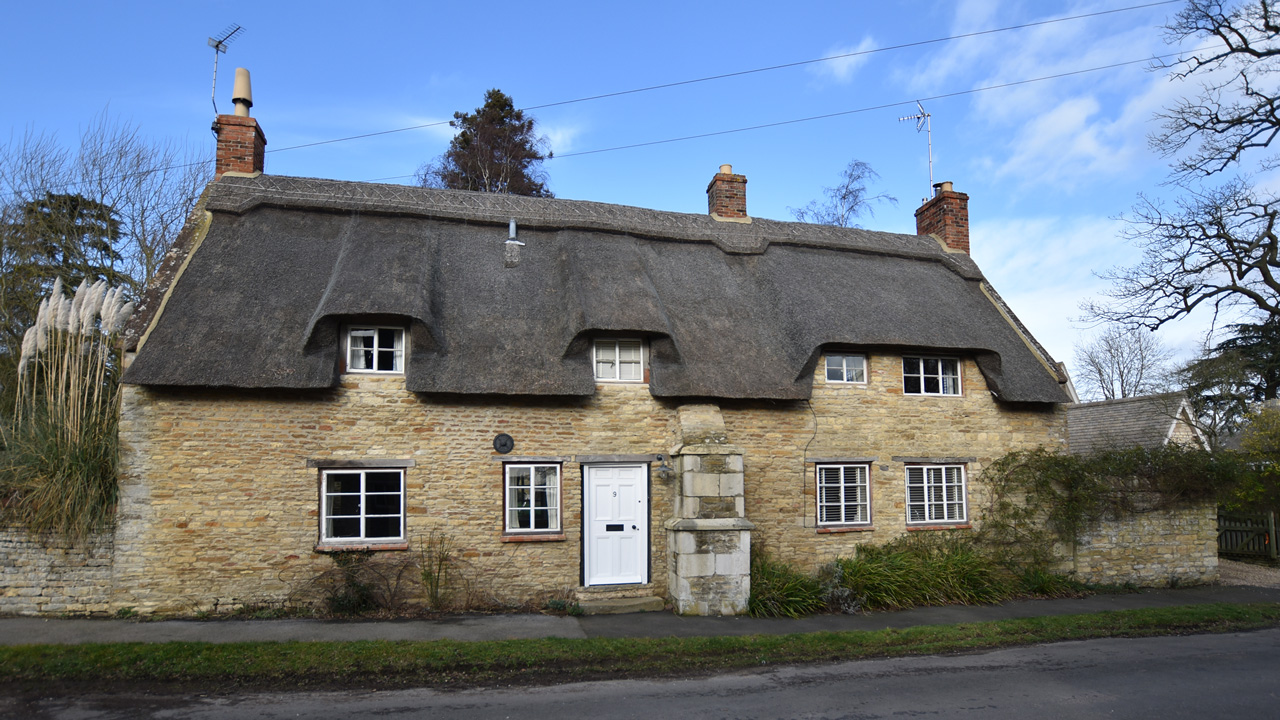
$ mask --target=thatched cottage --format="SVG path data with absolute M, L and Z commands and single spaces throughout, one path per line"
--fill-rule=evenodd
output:
M 746 604 L 752 543 L 803 569 L 907 532 L 969 527 L 982 514 L 982 467 L 1011 449 L 1066 446 L 1065 378 L 968 256 L 968 197 L 944 182 L 917 212 L 918 235 L 753 219 L 746 208 L 746 178 L 723 165 L 707 187 L 709 214 L 692 215 L 594 203 L 264 175 L 265 136 L 242 102 L 243 114 L 217 118 L 218 172 L 138 312 L 130 335 L 121 426 L 124 474 L 115 541 L 112 604 L 148 611 L 288 596 L 299 579 L 325 570 L 338 550 L 414 553 L 429 534 L 448 537 L 474 584 L 501 599 L 554 595 L 668 599 L 683 613 L 738 614 Z

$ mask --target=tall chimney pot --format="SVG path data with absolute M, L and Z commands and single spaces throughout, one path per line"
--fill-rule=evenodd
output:
M 212 128 L 217 138 L 215 180 L 229 173 L 237 175 L 254 175 L 264 172 L 266 139 L 256 119 L 249 116 L 249 109 L 253 105 L 249 74 L 246 69 L 237 68 L 233 93 L 234 115 L 218 115 L 215 119 Z
M 249 109 L 253 107 L 250 73 L 246 68 L 236 68 L 234 81 L 232 101 L 235 107 L 234 114 L 241 117 L 250 117 Z

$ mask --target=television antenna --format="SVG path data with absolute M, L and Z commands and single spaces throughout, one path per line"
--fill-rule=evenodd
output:
M 218 62 L 218 58 L 219 54 L 227 52 L 227 47 L 245 30 L 237 24 L 233 24 L 226 27 L 220 34 L 218 38 L 212 37 L 208 38 L 208 45 L 214 49 L 213 88 L 211 92 L 211 99 L 215 112 L 215 116 L 217 113 L 216 98 L 216 85 Z
M 931 114 L 925 111 L 920 101 L 917 101 L 918 114 L 899 118 L 899 121 L 915 120 L 917 132 L 925 129 L 928 139 L 928 151 L 929 185 L 930 191 L 926 198 L 931 196 L 933 191 L 932 157 L 931 134 Z

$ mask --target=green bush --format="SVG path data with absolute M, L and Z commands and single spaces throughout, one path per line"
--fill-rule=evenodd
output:
M 946 532 L 907 535 L 883 546 L 860 545 L 854 557 L 839 559 L 825 567 L 820 574 L 829 608 L 840 611 L 905 609 L 924 605 L 997 603 L 1015 595 L 1020 588 L 1015 578 L 969 538 Z
M 794 570 L 785 564 L 774 560 L 762 549 L 753 546 L 751 561 L 751 583 L 748 612 L 752 617 L 800 617 L 822 610 L 825 606 L 824 591 L 817 580 Z

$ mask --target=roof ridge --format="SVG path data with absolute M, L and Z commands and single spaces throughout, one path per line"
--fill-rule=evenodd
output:
M 283 205 L 322 209 L 415 214 L 505 225 L 513 216 L 521 224 L 619 232 L 646 237 L 691 242 L 711 242 L 729 254 L 761 254 L 773 243 L 828 249 L 875 253 L 940 262 L 967 279 L 984 278 L 970 256 L 944 252 L 932 237 L 926 236 L 757 218 L 751 223 L 722 223 L 707 215 L 662 210 L 584 200 L 544 198 L 361 182 L 263 174 L 255 177 L 224 177 L 213 184 L 208 210 L 242 214 L 273 199 Z

